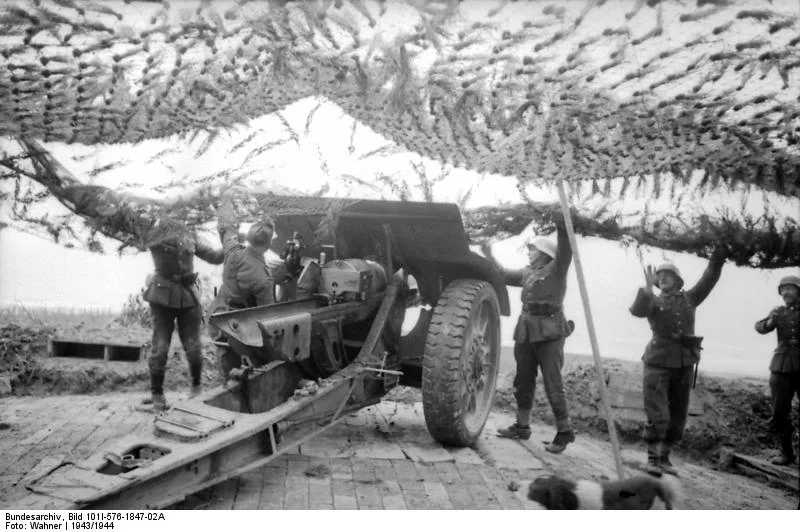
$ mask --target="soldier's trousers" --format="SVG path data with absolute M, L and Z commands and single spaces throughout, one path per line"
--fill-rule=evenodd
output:
M 649 443 L 666 442 L 671 444 L 679 442 L 683 435 L 688 416 L 690 396 L 693 382 L 694 366 L 687 366 L 679 368 L 667 368 L 645 364 L 643 373 L 643 384 L 644 406 L 647 419 L 643 436 L 644 440 Z
M 151 380 L 151 393 L 163 393 L 163 387 L 169 350 L 176 320 L 178 327 L 178 333 L 187 358 L 192 384 L 194 386 L 200 385 L 202 370 L 202 347 L 200 339 L 200 331 L 202 323 L 202 307 L 198 305 L 180 309 L 172 308 L 150 303 L 153 326 L 152 347 L 148 362 Z
M 555 340 L 536 342 L 515 343 L 514 352 L 516 363 L 516 373 L 514 381 L 514 393 L 518 408 L 522 410 L 532 410 L 537 376 L 540 369 L 547 397 L 555 418 L 557 431 L 562 432 L 571 430 L 571 426 L 561 372 L 564 360 L 563 350 L 565 338 Z
M 772 416 L 769 423 L 770 428 L 780 435 L 792 434 L 793 430 L 791 419 L 791 410 L 793 397 L 796 393 L 800 398 L 800 371 L 794 372 L 772 372 L 770 376 L 770 381 Z

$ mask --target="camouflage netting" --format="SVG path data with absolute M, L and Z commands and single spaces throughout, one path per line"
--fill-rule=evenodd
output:
M 79 2 L 70 0 L 12 1 L 0 8 L 0 136 L 91 144 L 136 142 L 178 134 L 191 138 L 202 130 L 215 134 L 310 96 L 323 97 L 380 134 L 412 152 L 477 171 L 518 177 L 522 184 L 589 180 L 600 194 L 612 178 L 626 182 L 606 196 L 618 200 L 649 177 L 672 185 L 651 187 L 654 197 L 690 188 L 692 204 L 702 206 L 706 191 L 764 191 L 790 199 L 793 208 L 799 195 L 800 51 L 796 1 L 753 1 L 699 0 L 695 3 L 650 0 L 566 2 L 375 2 L 330 0 L 314 2 Z M 798 265 L 798 227 L 792 216 L 772 213 L 753 220 L 743 211 L 720 217 L 701 210 L 696 217 L 660 229 L 644 217 L 639 219 L 657 245 L 661 236 L 680 241 L 678 248 L 704 255 L 709 243 L 730 233 L 737 262 L 759 267 Z M 602 232 L 606 238 L 636 237 L 637 231 L 612 218 Z M 17 176 L 20 169 L 13 160 L 4 166 Z M 32 177 L 43 183 L 42 171 Z

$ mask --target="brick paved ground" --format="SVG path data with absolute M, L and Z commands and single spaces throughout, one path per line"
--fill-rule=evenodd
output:
M 613 478 L 617 477 L 609 443 L 583 436 L 562 455 L 544 453 L 541 441 L 553 435 L 552 428 L 534 425 L 534 437 L 527 443 L 494 438 L 496 428 L 512 422 L 509 414 L 493 413 L 475 449 L 448 449 L 433 441 L 426 429 L 421 405 L 385 402 L 351 416 L 291 454 L 281 456 L 265 466 L 196 494 L 179 504 L 179 508 L 241 509 L 536 509 L 536 505 L 523 499 L 522 492 L 509 490 L 510 485 L 553 472 L 577 478 Z M 80 460 L 102 449 L 103 444 L 132 431 L 151 431 L 152 416 L 131 409 L 141 394 L 112 394 L 100 396 L 67 396 L 44 398 L 1 398 L 2 420 L 11 426 L 0 432 L 0 508 L 11 508 L 25 492 L 24 485 L 65 460 Z M 783 501 L 775 508 L 793 508 L 797 501 L 789 495 L 744 477 L 713 472 L 698 466 L 683 464 L 684 477 L 703 503 L 704 487 L 729 482 L 741 496 L 741 500 L 714 501 L 717 508 L 759 507 L 759 497 Z M 635 449 L 624 449 L 626 464 L 643 460 L 643 454 Z M 689 507 L 708 507 L 691 500 Z

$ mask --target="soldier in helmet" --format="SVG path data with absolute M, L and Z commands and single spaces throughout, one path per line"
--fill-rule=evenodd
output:
M 148 247 L 154 262 L 155 273 L 148 276 L 143 299 L 149 303 L 153 322 L 152 350 L 148 360 L 150 376 L 151 398 L 144 403 L 152 403 L 152 409 L 157 411 L 167 409 L 163 390 L 169 349 L 176 320 L 179 335 L 188 362 L 191 379 L 191 396 L 197 395 L 201 391 L 202 357 L 200 332 L 203 316 L 203 311 L 198 293 L 197 275 L 193 268 L 194 255 L 211 264 L 221 264 L 223 260 L 222 250 L 211 248 L 198 240 L 196 234 L 181 221 L 163 218 L 157 221 L 148 235 Z
M 486 245 L 482 249 L 503 274 L 507 285 L 521 286 L 522 311 L 514 333 L 516 370 L 514 385 L 517 408 L 516 422 L 510 426 L 499 430 L 498 437 L 528 440 L 531 434 L 529 423 L 533 403 L 537 373 L 541 370 L 546 394 L 555 418 L 557 432 L 554 439 L 547 445 L 546 450 L 553 453 L 562 453 L 568 444 L 575 440 L 568 411 L 561 373 L 564 360 L 564 340 L 572 331 L 574 324 L 566 319 L 563 312 L 563 302 L 566 291 L 566 279 L 572 256 L 563 218 L 560 213 L 555 213 L 553 218 L 557 228 L 557 244 L 549 238 L 538 236 L 528 241 L 529 265 L 521 270 L 507 270 L 497 263 Z
M 223 245 L 224 260 L 222 285 L 210 309 L 210 314 L 235 309 L 242 309 L 274 303 L 274 281 L 265 261 L 264 255 L 269 248 L 274 234 L 274 222 L 267 218 L 252 225 L 245 238 L 249 245 L 245 246 L 240 242 L 238 228 L 239 224 L 233 211 L 233 206 L 229 198 L 224 198 L 218 213 L 218 228 Z M 223 346 L 218 346 L 218 353 L 222 375 L 226 379 L 231 370 L 241 365 L 241 358 L 231 350 Z M 210 325 L 210 335 L 217 341 L 223 340 L 222 332 Z
M 800 398 L 800 276 L 790 274 L 779 281 L 778 292 L 785 304 L 773 309 L 767 317 L 754 323 L 756 331 L 763 335 L 777 329 L 778 344 L 774 352 L 769 368 L 771 373 L 770 381 L 772 416 L 770 420 L 770 428 L 778 434 L 782 453 L 771 462 L 777 465 L 791 465 L 795 459 L 792 441 L 793 429 L 791 419 L 791 408 L 793 397 L 797 394 Z
M 673 263 L 665 263 L 656 268 L 648 265 L 645 270 L 645 286 L 640 288 L 630 311 L 634 316 L 648 319 L 652 332 L 652 337 L 644 352 L 643 386 L 644 404 L 647 421 L 644 430 L 644 439 L 647 444 L 647 472 L 678 475 L 670 459 L 671 448 L 682 439 L 688 414 L 690 394 L 699 361 L 702 337 L 695 336 L 695 309 L 705 300 L 719 280 L 725 260 L 725 250 L 720 247 L 714 251 L 706 268 L 699 281 L 690 290 L 683 290 L 684 281 L 678 268 Z M 654 285 L 661 291 L 657 296 L 653 291 Z

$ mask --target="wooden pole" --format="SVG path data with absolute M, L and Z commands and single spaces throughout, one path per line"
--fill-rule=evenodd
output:
M 579 289 L 581 296 L 589 334 L 597 376 L 601 398 L 606 417 L 610 439 L 615 460 L 616 468 L 619 479 L 625 478 L 617 435 L 604 375 L 603 367 L 597 339 L 585 280 L 570 213 L 569 203 L 565 192 L 563 179 L 559 179 L 557 185 L 562 210 L 575 265 Z

